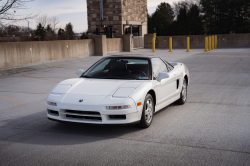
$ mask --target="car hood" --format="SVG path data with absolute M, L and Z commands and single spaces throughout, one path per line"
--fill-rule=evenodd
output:
M 58 106 L 65 109 L 73 109 L 77 110 L 82 109 L 91 110 L 96 108 L 91 106 L 95 105 L 100 105 L 108 96 L 112 96 L 112 98 L 126 98 L 136 90 L 139 86 L 148 81 L 144 80 L 137 81 L 135 80 L 129 80 L 99 79 L 80 78 L 76 79 L 71 79 L 63 81 L 56 86 L 51 92 L 47 100 L 57 102 Z
M 55 101 L 60 101 L 59 106 L 60 106 L 66 109 L 85 109 L 89 110 L 93 109 L 92 105 L 98 105 L 108 96 L 112 96 L 116 98 L 127 98 L 137 87 L 141 85 L 145 81 L 124 80 L 120 80 L 94 79 L 89 79 L 81 78 L 79 79 L 74 79 L 66 80 L 58 84 L 51 92 L 52 95 L 49 95 L 48 100 Z
M 65 94 L 80 95 L 102 96 L 112 95 L 120 88 L 130 88 L 134 89 L 136 88 L 144 82 L 142 81 L 128 80 L 124 80 L 104 79 L 89 79 L 82 78 L 78 79 L 72 79 L 64 81 L 58 84 L 52 91 L 52 93 L 56 94 L 57 93 Z

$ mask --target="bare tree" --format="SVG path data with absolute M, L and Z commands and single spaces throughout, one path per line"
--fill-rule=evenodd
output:
M 46 28 L 47 25 L 50 24 L 50 19 L 48 15 L 44 14 L 42 15 L 40 15 L 40 16 L 36 18 L 36 22 L 37 24 L 41 24 L 42 26 L 42 27 Z
M 56 16 L 50 17 L 48 15 L 44 14 L 42 15 L 37 18 L 36 17 L 36 22 L 37 24 L 41 24 L 43 28 L 44 27 L 45 28 L 49 25 L 52 29 L 54 31 L 58 29 L 57 26 L 59 22 L 59 20 Z
M 59 19 L 55 16 L 54 16 L 50 18 L 50 24 L 54 31 L 56 31 L 58 29 L 57 26 L 59 23 Z
M 43 40 L 47 41 L 56 40 L 57 38 L 56 32 L 57 28 L 57 24 L 59 23 L 59 19 L 58 18 L 54 16 L 55 17 L 49 17 L 49 16 L 45 14 L 43 15 L 42 15 L 37 18 L 36 17 L 36 22 L 38 26 L 40 29 L 35 30 L 35 32 L 41 36 L 42 36 L 40 32 L 41 32 L 41 29 L 44 29 L 45 30 L 45 34 L 43 38 L 40 39 Z
M 2 25 L 7 21 L 20 21 L 25 20 L 32 19 L 36 18 L 39 14 L 40 13 L 33 14 L 35 13 L 22 14 L 18 14 L 19 9 L 20 10 L 23 10 L 28 9 L 27 4 L 29 2 L 35 1 L 33 0 L 0 0 L 0 25 Z

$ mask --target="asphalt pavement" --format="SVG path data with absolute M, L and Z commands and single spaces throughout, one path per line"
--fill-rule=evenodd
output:
M 149 49 L 141 49 L 130 52 L 111 53 L 108 55 L 126 55 L 159 56 L 168 61 L 185 63 L 189 69 L 191 77 L 191 83 L 188 89 L 188 98 L 186 104 L 181 106 L 173 104 L 155 114 L 152 125 L 147 129 L 142 129 L 134 125 L 114 125 L 110 126 L 61 123 L 47 120 L 45 102 L 49 93 L 57 83 L 63 80 L 77 77 L 76 73 L 77 69 L 86 69 L 103 57 L 97 56 L 86 56 L 13 68 L 0 69 L 0 166 L 11 165 L 15 166 L 22 165 L 129 165 L 206 165 L 245 166 L 250 165 L 250 48 L 241 48 L 222 48 L 207 52 L 202 49 L 192 49 L 188 52 L 184 49 L 174 49 L 172 53 L 165 49 L 157 49 L 153 52 Z

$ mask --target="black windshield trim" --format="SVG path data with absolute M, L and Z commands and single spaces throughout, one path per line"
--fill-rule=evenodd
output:
M 152 71 L 153 73 L 152 69 L 151 58 L 153 57 L 144 57 L 128 56 L 112 56 L 108 57 L 105 57 L 99 60 L 87 69 L 81 76 L 82 78 L 86 78 L 87 77 L 83 75 L 88 72 L 92 67 L 103 61 L 107 59 L 121 59 L 119 58 L 126 59 L 139 59 L 148 60 L 149 64 L 148 62 L 149 66 L 149 78 L 147 79 L 137 79 L 140 80 L 152 80 Z M 95 79 L 103 79 L 101 78 L 92 78 Z M 132 80 L 136 80 L 134 79 L 129 79 Z M 121 79 L 122 81 L 122 78 L 118 78 Z M 88 78 L 90 78 L 89 76 Z M 124 78 L 123 80 L 125 80 Z

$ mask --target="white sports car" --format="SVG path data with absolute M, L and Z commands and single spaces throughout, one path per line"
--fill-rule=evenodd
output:
M 183 63 L 171 62 L 167 62 L 157 57 L 122 56 L 112 56 L 103 58 L 97 62 L 86 71 L 80 70 L 77 71 L 79 78 L 70 79 L 60 82 L 50 93 L 47 99 L 46 107 L 47 109 L 47 117 L 51 120 L 72 122 L 98 124 L 122 124 L 139 123 L 140 126 L 145 128 L 150 126 L 153 119 L 154 113 L 174 102 L 180 104 L 184 104 L 187 99 L 187 87 L 190 82 L 189 72 L 187 68 Z

